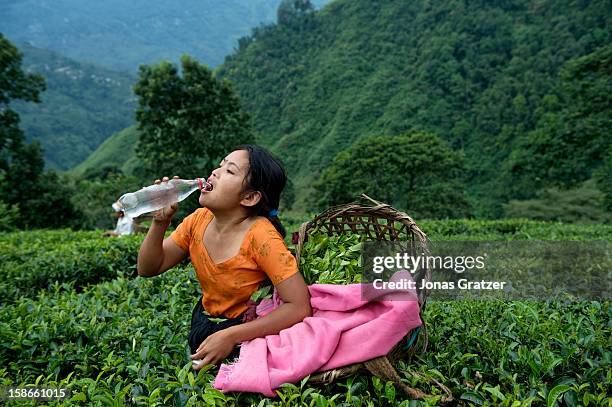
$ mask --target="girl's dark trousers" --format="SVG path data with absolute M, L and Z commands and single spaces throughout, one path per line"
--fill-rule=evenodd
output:
M 243 315 L 220 322 L 214 322 L 210 321 L 210 317 L 205 314 L 202 302 L 202 298 L 201 296 L 192 312 L 191 327 L 188 340 L 191 351 L 192 354 L 196 353 L 196 350 L 205 339 L 212 334 L 221 330 L 243 323 Z M 227 357 L 232 359 L 238 357 L 239 353 L 239 348 L 235 347 L 231 354 Z

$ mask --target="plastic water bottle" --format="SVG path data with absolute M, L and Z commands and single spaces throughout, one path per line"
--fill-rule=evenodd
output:
M 122 210 L 127 215 L 133 218 L 145 213 L 149 213 L 182 201 L 195 191 L 203 188 L 205 182 L 200 178 L 192 180 L 172 179 L 165 183 L 151 185 L 134 192 L 123 194 L 113 206 L 117 210 Z

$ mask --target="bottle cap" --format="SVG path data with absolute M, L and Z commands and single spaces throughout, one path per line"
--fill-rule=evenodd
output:
M 202 189 L 203 187 L 203 182 L 201 178 L 197 178 L 199 189 Z

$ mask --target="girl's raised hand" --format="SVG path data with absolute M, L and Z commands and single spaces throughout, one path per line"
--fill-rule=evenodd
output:
M 176 212 L 178 208 L 178 202 L 171 205 L 158 210 L 152 213 L 153 215 L 153 220 L 160 223 L 165 223 L 169 224 L 172 218 Z M 167 183 L 170 179 L 167 177 L 163 177 L 162 180 L 156 179 L 153 184 Z M 178 176 L 174 176 L 173 179 L 178 179 Z

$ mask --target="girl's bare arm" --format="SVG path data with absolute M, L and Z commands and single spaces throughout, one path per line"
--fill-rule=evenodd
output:
M 265 316 L 249 322 L 228 328 L 233 339 L 238 343 L 255 338 L 275 334 L 286 328 L 290 327 L 312 314 L 310 303 L 310 296 L 306 285 L 301 274 L 298 272 L 291 277 L 275 286 L 279 295 L 284 303 L 276 309 Z
M 150 277 L 158 275 L 173 267 L 181 261 L 187 256 L 187 252 L 181 248 L 169 237 L 164 240 L 164 235 L 169 223 L 161 223 L 154 220 L 140 248 L 137 263 L 137 271 L 140 276 Z

